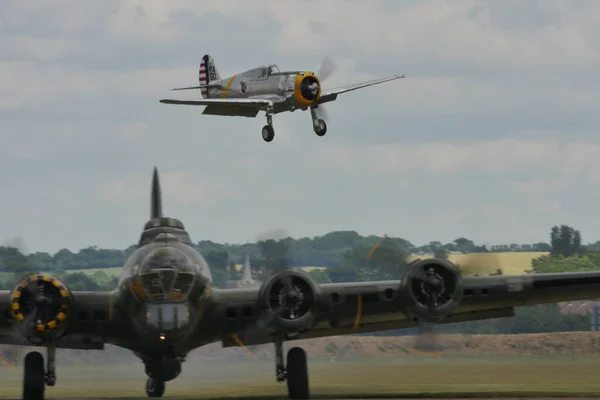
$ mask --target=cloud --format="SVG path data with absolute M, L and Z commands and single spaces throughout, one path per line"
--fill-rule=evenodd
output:
M 447 175 L 457 174 L 473 171 L 496 173 L 518 172 L 530 168 L 545 168 L 556 162 L 560 153 L 560 145 L 556 140 L 526 141 L 512 138 L 495 141 L 478 141 L 468 144 L 459 145 L 448 142 L 441 142 L 430 144 L 393 144 L 353 147 L 345 145 L 339 145 L 332 153 L 329 149 L 316 152 L 317 160 L 323 163 L 327 161 L 339 168 L 349 168 L 359 160 L 361 166 L 375 173 L 380 173 L 393 176 L 409 176 L 413 174 Z
M 0 207 L 7 211 L 0 238 L 23 234 L 29 249 L 79 248 L 90 244 L 121 248 L 135 241 L 148 215 L 150 177 L 154 164 L 160 168 L 167 213 L 182 218 L 193 237 L 241 242 L 268 228 L 283 227 L 292 235 L 314 235 L 337 229 L 401 236 L 417 243 L 467 236 L 478 242 L 546 241 L 548 228 L 554 223 L 572 223 L 590 240 L 599 235 L 595 213 L 600 175 L 597 107 L 600 91 L 593 83 L 600 78 L 598 4 L 590 1 L 337 1 L 229 1 L 225 2 L 113 0 L 91 4 L 65 0 L 1 3 L 0 45 L 4 50 L 0 56 L 0 116 L 3 122 L 0 167 L 9 173 Z M 324 54 L 332 57 L 340 68 L 324 85 L 330 87 L 406 72 L 407 78 L 340 96 L 337 102 L 327 104 L 328 134 L 321 138 L 313 133 L 308 112 L 275 115 L 276 140 L 266 145 L 259 135 L 265 116 L 254 119 L 202 116 L 202 107 L 166 106 L 157 101 L 165 97 L 199 96 L 195 93 L 168 92 L 170 88 L 196 84 L 200 56 L 210 52 L 223 76 L 264 63 L 276 62 L 283 69 L 318 69 Z

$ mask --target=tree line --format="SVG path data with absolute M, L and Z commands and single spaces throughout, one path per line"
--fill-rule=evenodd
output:
M 444 259 L 453 251 L 483 253 L 489 251 L 462 237 L 447 245 L 436 242 L 417 248 L 404 239 L 387 237 L 363 236 L 351 231 L 337 231 L 320 237 L 299 239 L 287 238 L 281 240 L 267 239 L 243 245 L 221 244 L 209 241 L 201 241 L 196 246 L 212 269 L 216 286 L 224 287 L 227 280 L 240 278 L 238 270 L 233 266 L 242 262 L 247 251 L 252 260 L 252 271 L 256 280 L 263 280 L 269 275 L 282 269 L 299 265 L 321 265 L 325 263 L 299 261 L 309 259 L 330 259 L 330 265 L 326 270 L 315 270 L 308 272 L 318 282 L 366 281 L 384 279 L 398 279 L 408 264 L 408 257 L 422 251 Z M 90 274 L 71 271 L 75 269 L 119 267 L 135 247 L 131 246 L 124 250 L 108 250 L 91 247 L 73 253 L 65 249 L 58 251 L 54 256 L 38 252 L 26 255 L 15 247 L 5 246 L 0 248 L 0 289 L 12 289 L 25 272 L 41 271 L 48 272 L 61 279 L 74 290 L 111 290 L 116 287 L 118 278 L 101 271 Z M 489 320 L 444 325 L 442 331 L 468 333 L 514 333 L 589 330 L 589 315 L 569 315 L 560 313 L 556 304 L 517 308 L 515 318 Z M 597 243 L 586 246 L 582 245 L 580 232 L 567 225 L 551 227 L 547 255 L 534 259 L 528 272 L 537 273 L 600 270 L 600 249 Z M 464 274 L 502 274 L 502 270 L 488 271 L 476 261 L 474 265 L 457 265 Z M 394 335 L 415 333 L 411 329 L 378 333 L 382 335 Z
M 324 235 L 311 238 L 284 238 L 281 243 L 286 247 L 286 261 L 289 266 L 313 266 L 336 267 L 341 265 L 349 252 L 358 247 L 371 247 L 382 238 L 374 235 L 363 236 L 354 231 L 334 231 Z M 123 249 L 103 249 L 93 246 L 74 251 L 64 248 L 53 254 L 46 252 L 34 252 L 27 255 L 27 261 L 33 270 L 52 270 L 58 268 L 68 271 L 75 270 L 112 268 L 122 266 L 127 258 L 135 249 L 136 245 L 131 245 Z M 477 245 L 470 239 L 460 237 L 451 242 L 444 244 L 435 240 L 425 245 L 417 246 L 405 239 L 388 237 L 387 242 L 393 242 L 410 254 L 422 255 L 431 254 L 440 249 L 448 253 L 461 253 L 529 251 L 549 252 L 553 246 L 547 243 L 496 245 L 489 248 Z M 243 244 L 218 243 L 208 240 L 201 240 L 195 246 L 204 256 L 225 263 L 242 263 L 247 251 L 253 260 L 261 260 L 266 240 Z M 0 246 L 0 261 L 9 257 L 15 246 Z M 13 267 L 10 263 L 2 262 L 0 266 L 0 272 L 10 272 Z M 228 254 L 223 261 L 224 253 Z M 221 269 L 221 265 L 215 267 Z

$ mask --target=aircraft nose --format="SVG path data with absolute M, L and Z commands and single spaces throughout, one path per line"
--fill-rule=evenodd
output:
M 143 261 L 140 272 L 140 276 L 143 289 L 147 296 L 149 302 L 180 302 L 184 300 L 192 289 L 196 279 L 193 268 L 193 264 L 190 258 L 182 251 L 178 249 L 166 247 L 153 250 Z

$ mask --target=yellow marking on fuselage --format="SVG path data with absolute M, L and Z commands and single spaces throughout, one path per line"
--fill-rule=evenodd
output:
M 359 294 L 357 297 L 357 311 L 353 327 L 353 331 L 359 328 L 360 321 L 362 316 L 362 295 Z
M 230 78 L 226 86 L 225 87 L 221 97 L 225 99 L 228 95 L 229 90 L 231 86 L 235 80 L 237 76 L 237 74 Z

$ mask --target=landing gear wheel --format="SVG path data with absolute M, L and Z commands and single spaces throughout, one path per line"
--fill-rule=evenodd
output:
M 325 135 L 327 131 L 327 127 L 326 123 L 323 119 L 319 119 L 315 122 L 318 124 L 314 127 L 314 130 L 317 136 L 323 136 Z
M 23 400 L 44 400 L 45 382 L 45 377 L 44 358 L 42 354 L 38 352 L 31 352 L 26 355 L 24 362 L 23 396 Z
M 262 137 L 265 142 L 270 142 L 273 140 L 274 136 L 274 130 L 272 126 L 270 125 L 265 125 L 262 130 Z
M 299 347 L 294 347 L 288 351 L 287 358 L 287 375 L 288 397 L 290 400 L 303 399 L 309 399 L 309 383 L 308 376 L 307 359 L 305 351 Z
M 146 392 L 149 398 L 150 397 L 162 397 L 165 391 L 165 382 L 160 381 L 156 381 L 151 378 L 148 378 L 146 384 Z

